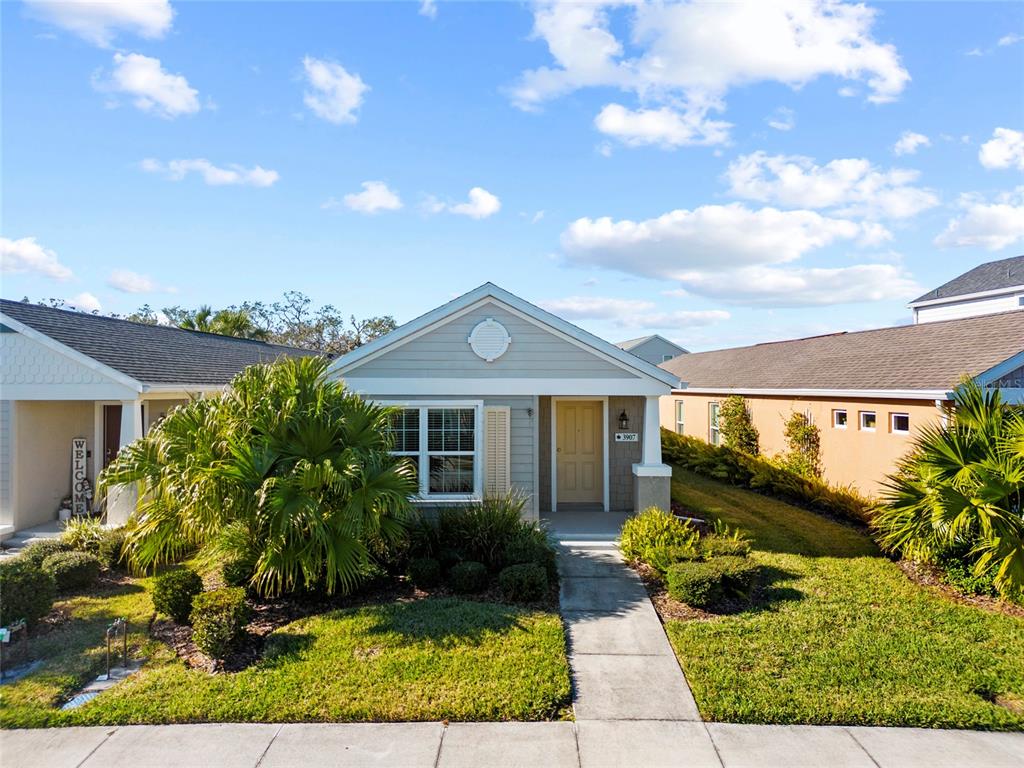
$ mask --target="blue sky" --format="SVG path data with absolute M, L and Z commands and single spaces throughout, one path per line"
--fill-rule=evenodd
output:
M 1024 6 L 1018 3 L 638 5 L 617 6 L 508 3 L 171 3 L 2 3 L 2 294 L 9 298 L 62 297 L 107 312 L 128 312 L 144 303 L 221 306 L 298 290 L 355 315 L 393 314 L 401 323 L 488 279 L 613 341 L 658 332 L 696 350 L 907 321 L 906 300 L 981 262 L 1024 253 Z

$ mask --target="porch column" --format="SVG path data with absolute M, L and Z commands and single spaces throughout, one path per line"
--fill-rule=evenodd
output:
M 138 499 L 137 487 L 133 485 L 122 485 L 109 488 L 107 499 L 107 527 L 119 527 L 126 524 L 130 516 L 134 512 Z M 123 448 L 143 436 L 142 407 L 142 400 L 124 400 L 122 404 L 121 422 L 119 446 Z
M 634 481 L 634 510 L 638 512 L 653 506 L 669 512 L 670 502 L 671 468 L 662 463 L 660 427 L 660 396 L 647 396 L 644 411 L 642 456 L 641 462 L 633 465 L 632 470 Z

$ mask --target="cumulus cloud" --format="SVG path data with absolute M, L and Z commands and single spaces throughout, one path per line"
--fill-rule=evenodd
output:
M 681 112 L 668 106 L 655 109 L 643 109 L 631 110 L 619 104 L 612 103 L 605 106 L 595 118 L 595 126 L 600 132 L 617 139 L 628 146 L 654 145 L 669 148 L 687 145 L 707 145 L 723 143 L 728 140 L 729 123 L 707 119 L 704 113 L 698 110 Z
M 480 187 L 474 187 L 469 192 L 467 202 L 447 206 L 447 210 L 454 214 L 462 215 L 477 219 L 486 218 L 500 211 L 501 205 L 499 197 Z
M 147 275 L 124 269 L 114 269 L 107 278 L 107 285 L 123 293 L 137 294 L 165 292 L 174 294 L 175 288 L 161 285 Z
M 93 79 L 93 86 L 100 92 L 127 95 L 138 109 L 169 119 L 197 112 L 201 108 L 197 90 L 191 87 L 184 76 L 165 71 L 159 59 L 133 53 L 126 54 L 116 53 L 113 58 L 113 68 L 109 76 L 97 72 Z
M 173 181 L 182 181 L 189 173 L 195 173 L 201 176 L 206 184 L 212 186 L 237 185 L 260 187 L 270 187 L 280 179 L 277 171 L 265 169 L 258 165 L 248 168 L 234 163 L 226 167 L 218 167 L 205 158 L 185 159 L 177 159 L 166 162 L 151 158 L 141 161 L 141 168 L 146 172 L 160 174 Z
M 747 199 L 790 207 L 822 209 L 835 208 L 840 215 L 872 216 L 898 219 L 911 217 L 938 204 L 939 198 L 931 190 L 911 185 L 919 178 L 919 172 L 905 169 L 880 170 L 865 159 L 835 159 L 820 167 L 812 158 L 800 156 L 770 155 L 759 151 L 736 159 L 729 165 L 725 175 L 732 194 Z
M 382 211 L 390 211 L 402 209 L 403 204 L 398 193 L 390 189 L 384 181 L 366 181 L 361 184 L 363 192 L 346 194 L 340 203 L 332 198 L 320 207 L 327 209 L 334 209 L 343 205 L 350 209 L 361 213 L 372 214 Z
M 65 305 L 71 308 L 86 312 L 97 313 L 103 309 L 100 301 L 94 294 L 87 292 L 83 292 L 65 300 Z
M 27 237 L 14 240 L 0 236 L 0 272 L 7 274 L 33 273 L 57 280 L 66 280 L 72 277 L 72 270 L 61 263 L 55 252 L 40 245 L 34 237 Z
M 168 0 L 64 0 L 59 2 L 54 0 L 24 0 L 31 16 L 68 31 L 99 47 L 109 47 L 120 32 L 129 32 L 148 39 L 162 38 L 171 28 L 174 13 Z
M 925 135 L 910 131 L 904 131 L 896 142 L 893 147 L 893 153 L 899 156 L 910 154 L 915 154 L 920 147 L 927 147 L 931 145 L 930 139 Z
M 671 328 L 703 326 L 730 319 L 730 313 L 723 310 L 659 310 L 653 301 L 585 296 L 571 296 L 540 302 L 540 306 L 549 311 L 569 320 L 608 320 L 621 327 L 640 328 Z
M 935 238 L 934 243 L 940 247 L 982 247 L 991 251 L 996 251 L 1024 240 L 1024 185 L 1010 192 L 1003 193 L 990 201 L 979 195 L 973 194 L 962 195 L 959 202 L 961 213 L 949 221 L 945 230 Z
M 419 9 L 419 14 L 434 20 L 437 15 L 437 6 L 435 0 L 422 0 Z
M 993 133 L 993 138 L 981 145 L 978 156 L 981 164 L 987 169 L 1002 169 L 1015 168 L 1024 172 L 1024 132 L 998 126 Z
M 364 95 L 370 89 L 357 74 L 351 74 L 342 66 L 335 62 L 306 56 L 303 61 L 307 89 L 304 93 L 304 103 L 316 116 L 335 124 L 355 123 L 358 119 L 356 113 L 363 101 Z

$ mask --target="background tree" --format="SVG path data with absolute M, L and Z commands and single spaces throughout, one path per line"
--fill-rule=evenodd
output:
M 732 395 L 725 399 L 720 408 L 719 414 L 720 432 L 728 446 L 752 455 L 759 455 L 759 433 L 753 423 L 749 408 L 744 398 L 737 395 Z

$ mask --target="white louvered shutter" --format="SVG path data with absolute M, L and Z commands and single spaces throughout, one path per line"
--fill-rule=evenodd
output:
M 511 489 L 510 464 L 510 408 L 506 406 L 484 407 L 484 436 L 485 450 L 484 479 L 484 495 L 488 497 L 501 496 Z

